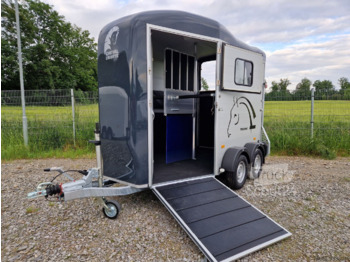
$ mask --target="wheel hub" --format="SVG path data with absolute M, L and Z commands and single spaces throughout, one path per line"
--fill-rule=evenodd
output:
M 246 173 L 246 166 L 244 162 L 242 161 L 241 161 L 238 166 L 237 169 L 237 181 L 238 183 L 242 183 L 244 180 Z
M 111 204 L 107 204 L 108 209 L 106 208 L 105 207 L 105 212 L 107 216 L 112 217 L 113 217 L 117 214 L 117 210 L 115 206 Z
M 257 177 L 260 171 L 261 167 L 261 162 L 262 164 L 261 158 L 259 154 L 257 154 L 254 161 L 254 169 L 253 167 L 255 177 Z

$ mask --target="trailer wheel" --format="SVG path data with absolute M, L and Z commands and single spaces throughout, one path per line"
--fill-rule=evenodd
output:
M 102 209 L 103 213 L 107 218 L 112 219 L 116 219 L 120 211 L 120 205 L 117 201 L 113 200 L 109 200 L 105 202 L 105 203 L 108 208 L 107 210 L 104 206 Z
M 238 189 L 242 188 L 245 183 L 247 178 L 248 168 L 248 163 L 247 159 L 244 155 L 240 155 L 236 164 L 233 172 L 227 172 L 226 176 L 228 183 L 229 186 L 234 189 Z
M 261 173 L 262 169 L 263 161 L 263 154 L 261 150 L 260 149 L 256 149 L 253 156 L 252 161 L 251 171 L 249 173 L 249 178 L 251 179 L 255 179 L 259 177 Z

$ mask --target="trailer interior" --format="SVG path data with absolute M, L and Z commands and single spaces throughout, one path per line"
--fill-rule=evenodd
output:
M 154 163 L 153 184 L 212 174 L 214 173 L 214 116 L 215 90 L 208 91 L 201 88 L 201 65 L 206 61 L 216 61 L 217 43 L 176 34 L 152 30 L 153 80 L 153 110 L 154 114 L 153 125 L 153 157 Z M 214 64 L 213 70 L 214 74 L 216 69 Z

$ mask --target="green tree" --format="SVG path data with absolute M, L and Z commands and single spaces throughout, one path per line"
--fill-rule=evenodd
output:
M 338 80 L 339 85 L 342 90 L 349 89 L 350 89 L 350 83 L 348 79 L 349 78 L 343 77 Z
M 306 92 L 310 91 L 311 84 L 312 84 L 311 80 L 307 79 L 308 78 L 303 78 L 300 83 L 297 84 L 296 89 L 298 91 Z
M 273 81 L 272 80 L 271 87 L 272 92 L 278 92 L 279 90 L 279 86 L 277 82 Z
M 338 80 L 338 84 L 339 83 L 341 90 L 340 88 L 339 94 L 341 98 L 348 100 L 350 100 L 350 83 L 348 79 L 349 78 L 343 77 Z
M 284 79 L 280 79 L 280 82 L 277 83 L 276 81 L 272 81 L 271 86 L 271 91 L 274 92 L 289 92 L 289 90 L 287 88 L 291 83 L 288 78 Z
M 313 85 L 315 88 L 317 93 L 318 92 L 329 92 L 334 90 L 334 87 L 331 81 L 330 80 L 326 80 L 320 81 L 321 80 L 316 80 Z
M 202 77 L 201 78 L 201 89 L 203 89 L 207 91 L 208 89 L 209 91 L 209 87 L 206 80 Z
M 288 78 L 284 78 L 286 79 L 280 79 L 280 81 L 278 85 L 279 85 L 279 90 L 284 93 L 289 93 L 289 90 L 287 88 L 291 83 Z
M 271 92 L 265 95 L 266 100 L 283 100 L 290 99 L 291 95 L 289 90 L 287 88 L 291 83 L 287 78 L 283 79 L 280 79 L 280 82 L 272 81 L 271 86 Z
M 323 99 L 323 100 L 327 99 L 327 100 L 331 98 L 332 95 L 336 93 L 336 92 L 332 83 L 330 80 L 326 80 L 320 81 L 321 80 L 316 80 L 313 85 L 315 87 L 315 91 L 316 99 Z
M 38 0 L 24 0 L 19 6 L 23 63 L 25 89 L 61 89 L 72 88 L 84 90 L 93 90 L 97 88 L 97 46 L 93 38 L 90 38 L 89 33 L 70 23 L 65 21 L 64 17 L 59 15 L 50 5 L 43 3 Z M 2 0 L 1 19 L 2 28 L 1 35 L 1 62 L 2 89 L 19 89 L 19 72 L 17 58 L 17 42 L 15 12 L 14 0 Z
M 300 83 L 298 83 L 294 92 L 293 91 L 294 99 L 297 100 L 303 100 L 308 98 L 310 94 L 310 89 L 312 84 L 311 80 L 307 79 L 308 78 L 303 78 Z

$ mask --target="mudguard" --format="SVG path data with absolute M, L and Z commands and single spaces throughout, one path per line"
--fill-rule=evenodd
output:
M 225 169 L 225 171 L 232 172 L 234 171 L 235 163 L 240 155 L 242 154 L 246 156 L 248 161 L 248 163 L 249 165 L 251 161 L 251 157 L 249 153 L 246 148 L 247 147 L 231 147 L 233 148 L 228 148 L 225 153 L 223 158 L 221 167 Z
M 260 142 L 256 142 L 254 143 L 248 143 L 244 146 L 246 149 L 249 155 L 249 158 L 252 159 L 253 159 L 254 153 L 256 149 L 260 149 L 262 151 L 263 155 L 263 163 L 265 163 L 266 152 L 267 152 L 265 144 Z

